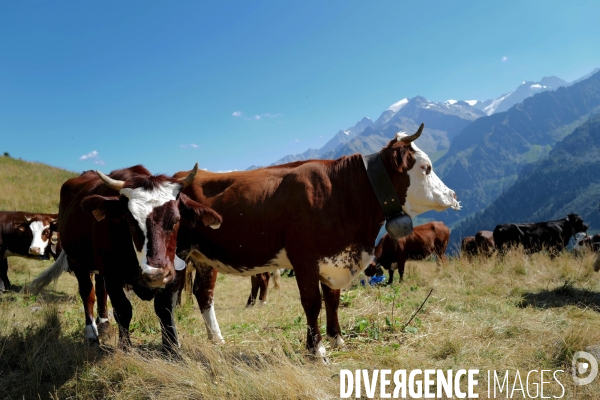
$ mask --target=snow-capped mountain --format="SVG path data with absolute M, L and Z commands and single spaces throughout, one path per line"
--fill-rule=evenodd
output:
M 495 99 L 477 103 L 473 106 L 485 112 L 487 116 L 500 112 L 506 111 L 512 107 L 512 106 L 521 102 L 527 98 L 539 93 L 549 90 L 555 90 L 562 86 L 568 86 L 569 83 L 555 76 L 541 78 L 540 82 L 525 81 L 514 90 Z

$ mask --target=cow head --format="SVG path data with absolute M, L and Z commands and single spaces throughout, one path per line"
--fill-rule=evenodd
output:
M 566 218 L 572 229 L 573 234 L 576 233 L 581 232 L 585 232 L 589 229 L 589 225 L 585 224 L 582 218 L 578 216 L 578 214 L 574 214 L 569 214 Z
M 57 222 L 56 218 L 40 215 L 34 215 L 30 217 L 25 216 L 23 221 L 16 224 L 15 228 L 19 234 L 25 236 L 25 240 L 30 243 L 28 253 L 35 256 L 44 256 L 46 250 L 48 246 L 51 236 L 51 226 Z
M 175 252 L 181 215 L 184 214 L 186 219 L 195 219 L 215 229 L 220 226 L 221 216 L 211 209 L 191 200 L 180 192 L 192 182 L 196 174 L 198 165 L 196 164 L 193 170 L 184 178 L 178 180 L 161 175 L 157 176 L 138 175 L 125 181 L 113 179 L 96 170 L 97 174 L 106 185 L 119 192 L 119 196 L 106 197 L 97 195 L 88 196 L 82 202 L 83 209 L 93 214 L 97 221 L 101 221 L 107 217 L 127 218 L 129 228 L 143 283 L 150 287 L 160 287 L 172 281 L 175 275 Z
M 442 211 L 450 207 L 456 210 L 461 208 L 455 193 L 442 182 L 433 171 L 431 162 L 428 156 L 413 143 L 422 133 L 425 124 L 421 124 L 417 132 L 409 136 L 402 132 L 398 133 L 382 150 L 380 154 L 401 201 L 404 196 L 403 210 L 412 217 L 430 210 Z

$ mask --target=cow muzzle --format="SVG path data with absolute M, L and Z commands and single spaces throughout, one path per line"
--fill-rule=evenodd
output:
M 32 256 L 33 255 L 39 256 L 44 254 L 44 250 L 42 248 L 38 247 L 33 247 L 33 246 L 29 248 L 29 252 Z
M 173 281 L 175 275 L 173 269 L 166 266 L 162 268 L 157 268 L 146 265 L 142 267 L 141 278 L 145 285 L 152 288 L 161 287 L 166 285 Z

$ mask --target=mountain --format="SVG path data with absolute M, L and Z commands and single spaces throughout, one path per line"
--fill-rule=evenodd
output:
M 573 212 L 578 213 L 591 228 L 595 231 L 600 229 L 600 114 L 597 114 L 579 126 L 561 141 L 557 143 L 552 151 L 543 159 L 525 166 L 514 183 L 484 210 L 456 226 L 452 231 L 452 240 L 455 245 L 465 236 L 473 235 L 480 229 L 493 230 L 497 224 L 511 222 L 533 222 L 560 219 Z
M 473 106 L 485 112 L 488 116 L 495 113 L 507 111 L 509 109 L 514 105 L 520 103 L 526 99 L 538 93 L 545 91 L 558 89 L 559 87 L 568 86 L 569 83 L 555 76 L 544 77 L 538 82 L 524 82 L 513 91 L 502 95 L 495 99 L 477 103 Z
M 452 142 L 447 153 L 435 163 L 435 170 L 448 187 L 456 191 L 463 208 L 460 212 L 428 213 L 424 217 L 440 219 L 449 224 L 469 216 L 491 204 L 501 193 L 515 182 L 518 175 L 525 166 L 546 156 L 557 142 L 561 140 L 576 127 L 600 110 L 600 71 L 587 79 L 567 87 L 561 87 L 555 91 L 546 91 L 535 95 L 514 106 L 507 111 L 480 118 L 475 121 L 459 133 Z
M 420 147 L 429 154 L 433 161 L 444 155 L 455 135 L 477 118 L 508 110 L 514 105 L 535 94 L 569 85 L 565 80 L 552 76 L 543 78 L 538 82 L 524 82 L 513 91 L 494 99 L 484 101 L 476 100 L 448 100 L 444 102 L 432 102 L 421 96 L 417 96 L 411 99 L 404 98 L 388 107 L 375 122 L 365 117 L 351 127 L 340 130 L 320 149 L 309 149 L 303 153 L 285 156 L 270 165 L 275 165 L 314 158 L 332 159 L 358 151 L 365 154 L 377 151 L 399 131 L 411 132 L 417 129 L 421 122 L 425 123 L 426 128 L 420 140 Z M 252 166 L 247 169 L 259 168 Z

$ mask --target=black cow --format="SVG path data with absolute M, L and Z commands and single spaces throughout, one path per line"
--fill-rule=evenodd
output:
M 544 250 L 548 250 L 551 256 L 555 256 L 566 247 L 571 237 L 578 232 L 585 232 L 590 227 L 576 214 L 569 214 L 567 217 L 554 221 L 531 223 L 514 223 L 499 225 L 494 229 L 493 236 L 496 248 L 503 255 L 509 248 L 522 245 L 526 254 L 530 254 Z

